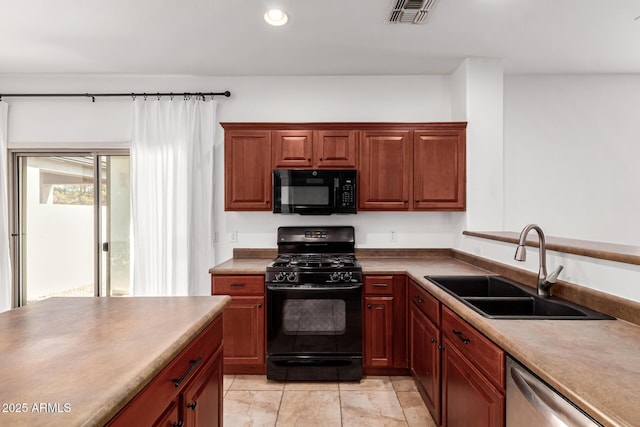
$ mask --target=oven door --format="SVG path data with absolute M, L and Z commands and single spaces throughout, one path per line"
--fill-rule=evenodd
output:
M 286 380 L 359 380 L 362 375 L 362 284 L 349 284 L 332 287 L 308 285 L 279 285 L 267 285 L 267 377 L 271 379 Z

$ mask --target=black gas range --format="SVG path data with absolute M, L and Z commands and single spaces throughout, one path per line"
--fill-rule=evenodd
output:
M 267 268 L 266 274 L 267 304 L 267 378 L 278 380 L 359 380 L 362 376 L 362 269 L 355 257 L 355 234 L 353 226 L 337 227 L 280 227 L 277 234 L 278 256 Z

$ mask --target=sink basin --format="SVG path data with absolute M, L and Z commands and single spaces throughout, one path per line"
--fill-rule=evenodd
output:
M 482 312 L 486 313 L 491 316 L 502 316 L 519 317 L 524 316 L 528 317 L 532 316 L 537 317 L 583 317 L 588 315 L 585 312 L 558 302 L 536 297 L 527 297 L 525 298 L 518 298 L 492 299 L 488 298 L 480 299 L 467 299 L 467 302 Z
M 500 276 L 430 276 L 425 278 L 427 278 L 454 295 L 461 297 L 504 297 L 529 296 L 532 294 L 519 287 L 523 285 L 517 285 Z
M 460 301 L 485 317 L 500 319 L 533 319 L 604 320 L 614 318 L 582 306 L 554 297 L 542 297 L 537 295 L 534 289 L 499 276 L 483 275 L 485 276 L 424 276 L 431 282 L 454 296 Z

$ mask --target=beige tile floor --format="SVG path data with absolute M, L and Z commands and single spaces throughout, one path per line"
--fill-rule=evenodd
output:
M 436 426 L 422 400 L 411 377 L 368 376 L 357 382 L 280 382 L 268 380 L 262 375 L 224 375 L 224 427 L 250 426 L 305 427 L 317 426 L 328 427 L 336 426 L 353 427 L 401 426 L 416 427 L 421 426 L 432 427 Z

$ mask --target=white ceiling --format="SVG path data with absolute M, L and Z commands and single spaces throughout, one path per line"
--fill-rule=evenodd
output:
M 382 75 L 449 74 L 468 56 L 503 58 L 506 73 L 640 73 L 640 18 L 640 0 L 438 0 L 427 22 L 421 25 L 385 23 L 393 0 L 0 0 L 0 73 L 91 73 L 229 75 Z M 269 27 L 261 17 L 268 6 L 281 6 L 291 17 L 284 27 Z

